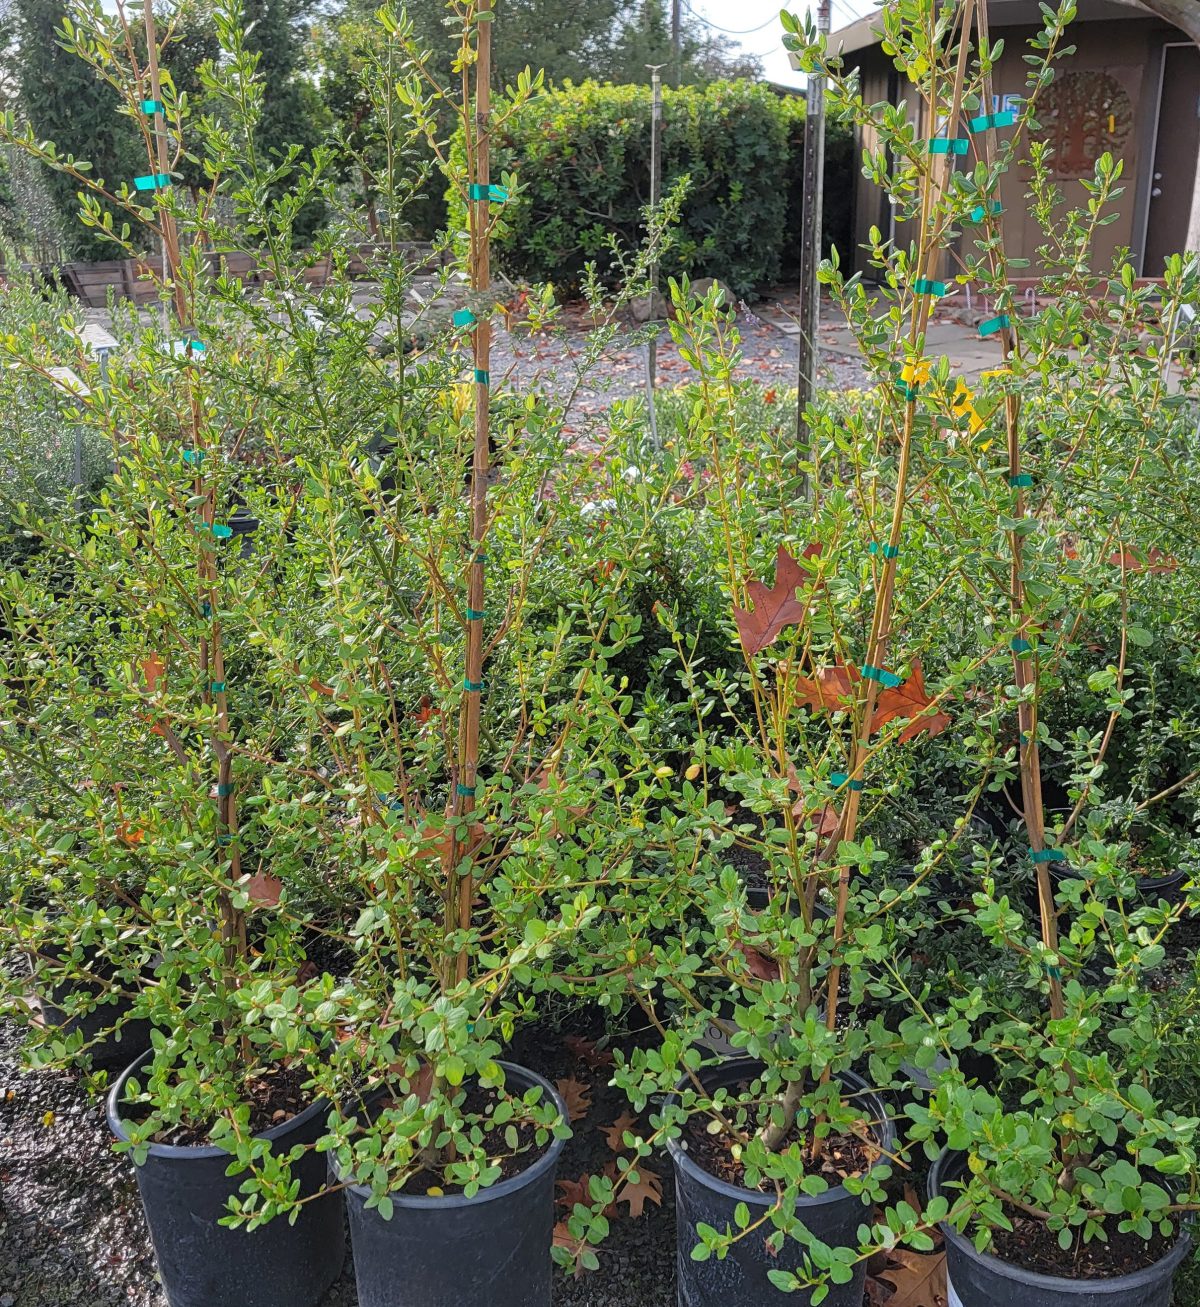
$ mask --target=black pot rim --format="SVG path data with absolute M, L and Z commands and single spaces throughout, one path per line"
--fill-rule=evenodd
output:
M 154 1050 L 150 1049 L 141 1053 L 122 1073 L 111 1089 L 106 1100 L 106 1117 L 110 1129 L 119 1141 L 127 1142 L 129 1137 L 120 1113 L 123 1093 L 127 1082 L 153 1056 Z M 230 1159 L 233 1155 L 228 1150 L 211 1145 L 169 1145 L 149 1141 L 150 1156 L 168 1160 L 199 1160 Z M 330 1100 L 322 1098 L 313 1103 L 302 1112 L 258 1134 L 254 1137 L 275 1141 L 329 1110 L 331 1106 Z
M 673 1164 L 686 1175 L 699 1181 L 709 1189 L 726 1197 L 752 1205 L 771 1206 L 776 1200 L 774 1195 L 732 1184 L 713 1175 L 693 1160 L 677 1138 L 667 1138 L 666 1147 Z M 819 1206 L 839 1201 L 849 1195 L 845 1185 L 838 1185 L 818 1195 L 797 1194 L 796 1204 L 798 1208 Z M 878 1093 L 853 1072 L 843 1072 L 837 1077 L 844 1083 L 849 1082 L 859 1095 Z M 885 1115 L 876 1124 L 880 1145 L 886 1149 L 892 1142 L 894 1135 L 890 1119 Z M 764 1064 L 753 1058 L 725 1059 L 721 1066 L 722 1070 L 741 1066 L 761 1068 Z M 680 1081 L 680 1088 L 691 1081 Z
M 978 1262 L 991 1272 L 1023 1286 L 1058 1293 L 1066 1298 L 1072 1294 L 1068 1286 L 1079 1285 L 1086 1293 L 1124 1294 L 1158 1280 L 1167 1272 L 1173 1272 L 1191 1248 L 1192 1239 L 1186 1228 L 1182 1228 L 1170 1250 L 1159 1260 L 1137 1271 L 1114 1277 L 1092 1278 L 1085 1280 L 1054 1276 L 1027 1270 L 988 1253 L 978 1251 L 972 1241 L 946 1222 L 940 1222 L 939 1227 L 948 1243 L 964 1256 Z M 945 1149 L 931 1166 L 927 1182 L 930 1197 L 939 1196 L 943 1168 L 964 1157 L 964 1153 Z
M 533 1164 L 516 1175 L 480 1190 L 469 1199 L 462 1194 L 426 1195 L 410 1195 L 402 1193 L 388 1193 L 394 1207 L 421 1210 L 479 1205 L 515 1192 L 534 1183 L 556 1166 L 567 1139 L 554 1137 L 545 1151 Z M 497 1064 L 505 1071 L 506 1079 L 511 1072 L 525 1078 L 541 1089 L 555 1105 L 562 1120 L 569 1125 L 569 1115 L 564 1101 L 553 1085 L 538 1073 L 520 1065 L 499 1060 Z M 364 1202 L 371 1196 L 370 1186 L 347 1181 L 335 1157 L 330 1155 L 330 1168 L 337 1181 L 343 1184 L 347 1193 Z

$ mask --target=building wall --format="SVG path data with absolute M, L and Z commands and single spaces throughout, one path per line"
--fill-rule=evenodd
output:
M 1057 163 L 1064 174 L 1055 179 L 1064 196 L 1063 208 L 1085 204 L 1087 195 L 1079 178 L 1092 176 L 1095 158 L 1106 148 L 1124 161 L 1123 194 L 1111 207 L 1118 219 L 1096 233 L 1094 266 L 1101 266 L 1119 247 L 1132 246 L 1139 256 L 1152 171 L 1163 42 L 1182 39 L 1174 29 L 1154 17 L 1077 23 L 1068 35 L 1077 52 L 1057 63 L 1058 72 L 1050 93 L 1059 99 L 1059 113 L 1046 112 L 1040 99 L 1038 119 L 1055 134 Z M 1001 183 L 1007 251 L 1011 257 L 1030 260 L 1030 275 L 1038 270 L 1038 247 L 1044 239 L 1026 198 L 1031 170 L 1026 166 L 1013 168 Z M 848 58 L 859 63 L 864 96 L 869 103 L 907 100 L 914 111 L 920 106 L 914 87 L 899 75 L 877 45 Z M 992 38 L 1002 36 L 1006 44 L 993 76 L 996 96 L 1026 94 L 1028 40 L 1039 30 L 1033 27 L 993 28 Z M 878 188 L 860 176 L 856 193 L 856 244 L 864 244 L 873 225 L 888 231 Z M 912 223 L 897 226 L 896 238 L 905 244 L 913 238 Z M 854 252 L 853 267 L 870 274 L 861 247 Z M 1177 248 L 1185 246 L 1187 214 L 1181 216 Z M 862 145 L 876 145 L 874 130 L 862 132 Z

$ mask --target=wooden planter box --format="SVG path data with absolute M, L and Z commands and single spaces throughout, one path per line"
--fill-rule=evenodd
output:
M 149 260 L 135 259 L 121 259 L 90 263 L 74 262 L 62 264 L 58 271 L 69 292 L 90 308 L 103 308 L 107 302 L 107 293 L 110 286 L 118 298 L 126 298 L 139 305 L 151 304 L 158 299 L 158 286 L 154 278 L 157 269 Z

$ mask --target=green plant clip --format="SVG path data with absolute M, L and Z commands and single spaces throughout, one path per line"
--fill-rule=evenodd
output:
M 171 179 L 169 174 L 163 173 L 145 175 L 134 177 L 134 186 L 137 191 L 144 192 L 167 188 L 171 186 Z
M 456 793 L 461 797 L 473 797 L 476 793 L 476 785 L 468 786 L 458 783 L 456 786 Z
M 1016 113 L 1010 109 L 995 113 L 983 115 L 972 118 L 969 122 L 969 130 L 973 133 L 985 131 L 991 128 L 1001 128 L 1013 126 L 1016 121 Z
M 161 101 L 156 99 L 143 99 L 140 106 L 142 113 L 148 116 L 153 116 L 159 113 L 165 113 L 165 107 Z
M 468 621 L 476 621 L 483 620 L 484 616 L 484 610 L 478 610 L 468 607 L 466 610 L 466 617 Z
M 887 688 L 895 688 L 902 684 L 902 678 L 894 673 L 868 664 L 862 666 L 861 671 L 864 678 L 875 681 Z
M 850 779 L 847 772 L 836 772 L 831 774 L 830 778 L 830 782 L 835 788 L 839 788 L 844 785 L 848 785 L 848 788 L 853 791 L 863 791 L 865 783 L 862 779 Z
M 188 449 L 182 452 L 183 461 L 187 464 L 197 466 L 202 463 L 206 455 L 205 451 Z
M 1061 980 L 1062 976 L 1060 967 L 1056 965 L 1043 962 L 1042 966 L 1045 973 L 1052 979 Z
M 1023 638 L 1018 637 L 1011 640 L 1010 645 L 1011 650 L 1019 655 L 1023 655 L 1032 652 L 1033 646 L 1029 641 Z
M 221 693 L 225 692 L 226 686 L 226 681 L 212 681 L 210 688 L 212 693 Z
M 232 783 L 219 783 L 217 787 L 217 797 L 228 797 L 232 795 L 234 788 Z
M 1014 488 L 1026 488 L 1031 487 L 1034 483 L 1032 475 L 1028 473 L 1022 473 L 1013 475 L 1008 478 L 1010 486 Z
M 1000 314 L 980 324 L 978 331 L 980 337 L 985 339 L 1003 330 L 1011 327 L 1011 318 L 1006 314 Z
M 920 278 L 915 281 L 913 288 L 915 295 L 927 295 L 933 297 L 944 297 L 947 293 L 947 283 L 926 278 Z
M 200 609 L 202 618 L 211 618 L 212 614 L 212 607 L 210 601 L 201 601 Z
M 878 542 L 872 542 L 868 547 L 868 553 L 872 555 L 882 554 L 885 559 L 892 559 L 897 557 L 900 551 L 898 547 L 887 544 L 880 545 Z
M 928 143 L 928 151 L 930 155 L 950 155 L 965 156 L 968 152 L 970 141 L 966 138 L 929 138 Z
M 476 368 L 474 371 L 474 381 L 478 384 L 488 387 L 490 386 L 490 373 L 486 370 Z
M 1045 849 L 1037 851 L 1031 849 L 1030 852 L 1031 861 L 1035 864 L 1043 864 L 1056 862 L 1065 860 L 1065 853 L 1059 849 Z
M 220 834 L 216 837 L 218 845 L 225 846 L 231 844 L 233 840 L 233 836 L 229 834 Z
M 473 682 L 468 678 L 464 678 L 463 683 L 463 689 L 468 692 L 473 693 L 481 693 L 485 687 L 485 681 Z
M 901 380 L 896 383 L 897 390 L 903 395 L 906 400 L 913 400 L 917 398 L 919 394 L 919 385 L 913 386 Z
M 454 326 L 459 327 L 469 326 L 477 322 L 476 316 L 470 309 L 464 309 L 454 312 L 452 320 Z
M 978 205 L 973 208 L 970 215 L 970 221 L 977 224 L 983 222 L 987 216 L 1000 216 L 1003 212 L 1003 205 L 998 201 L 989 201 L 987 205 Z
M 508 191 L 503 187 L 492 184 L 471 183 L 469 187 L 469 200 L 474 201 L 486 201 L 502 203 L 507 201 L 509 197 Z

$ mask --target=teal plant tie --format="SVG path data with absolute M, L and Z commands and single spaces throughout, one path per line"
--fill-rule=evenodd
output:
M 165 108 L 162 102 L 156 99 L 143 99 L 141 102 L 141 111 L 148 116 L 153 116 L 158 113 L 165 113 Z
M 1065 860 L 1065 853 L 1059 849 L 1045 849 L 1037 851 L 1031 849 L 1030 852 L 1031 861 L 1035 864 L 1046 864 Z
M 476 793 L 476 785 L 468 786 L 458 783 L 456 786 L 456 792 L 459 797 L 474 797 Z
M 221 524 L 214 524 L 211 529 L 214 537 L 220 539 L 228 539 L 232 537 L 233 533 L 232 526 Z
M 1003 212 L 1003 205 L 998 201 L 991 201 L 984 205 L 978 205 L 973 208 L 970 215 L 970 221 L 977 224 L 982 222 L 989 216 L 1000 216 Z
M 218 797 L 228 797 L 232 795 L 234 787 L 232 783 L 222 783 L 217 785 L 217 793 Z
M 465 327 L 470 326 L 477 321 L 476 315 L 469 309 L 464 309 L 454 312 L 452 320 L 455 327 Z
M 473 693 L 481 693 L 485 687 L 485 681 L 473 682 L 468 678 L 464 678 L 463 683 L 463 689 L 468 692 Z
M 134 186 L 137 191 L 144 192 L 167 188 L 171 185 L 170 175 L 165 173 L 157 173 L 134 177 Z
M 212 607 L 210 601 L 202 601 L 200 607 L 202 617 L 207 618 L 211 618 L 212 614 Z
M 484 550 L 479 550 L 472 557 L 472 563 L 484 564 L 487 560 L 487 554 Z
M 1043 969 L 1047 976 L 1056 980 L 1061 980 L 1062 976 L 1060 967 L 1054 964 L 1043 962 Z
M 941 297 L 947 295 L 947 283 L 926 278 L 921 278 L 916 280 L 913 288 L 916 295 L 927 295 L 935 297 Z
M 184 462 L 191 465 L 198 466 L 202 463 L 206 455 L 204 450 L 198 450 L 188 449 L 183 451 L 182 456 Z
M 868 548 L 869 554 L 874 555 L 882 554 L 885 559 L 892 559 L 897 557 L 900 551 L 898 547 L 887 544 L 880 544 L 877 542 L 872 542 Z
M 1022 473 L 1013 475 L 1008 478 L 1010 486 L 1014 488 L 1026 488 L 1031 487 L 1034 483 L 1032 475 L 1028 473 Z
M 949 155 L 964 156 L 968 153 L 969 143 L 968 138 L 929 138 L 928 151 L 930 155 Z
M 1029 641 L 1023 638 L 1017 637 L 1010 642 L 1010 647 L 1012 651 L 1020 656 L 1024 656 L 1032 652 L 1033 646 Z
M 972 118 L 969 122 L 969 130 L 973 133 L 983 132 L 991 128 L 1002 128 L 1014 126 L 1016 119 L 1016 113 L 1012 110 L 1005 110 L 1000 112 L 982 115 Z
M 861 671 L 864 678 L 875 681 L 887 688 L 894 688 L 902 684 L 902 678 L 894 673 L 868 664 L 862 666 Z
M 863 791 L 865 782 L 860 779 L 851 779 L 846 772 L 836 772 L 831 774 L 830 781 L 835 788 L 839 788 L 844 785 L 848 785 L 848 788 L 853 791 Z
M 211 682 L 211 691 L 214 693 L 221 693 L 225 692 L 227 682 L 223 681 L 215 681 Z
M 486 201 L 504 203 L 510 198 L 506 188 L 493 184 L 471 183 L 469 187 L 469 197 L 471 201 Z
M 483 610 L 478 610 L 468 607 L 466 610 L 466 616 L 468 621 L 478 621 L 483 620 L 485 614 Z
M 229 834 L 221 834 L 217 836 L 217 842 L 219 845 L 226 846 L 232 843 L 233 836 Z
M 980 324 L 979 329 L 979 336 L 985 339 L 1011 326 L 1011 320 L 1008 314 L 1000 314 Z
M 919 394 L 919 385 L 910 385 L 901 379 L 896 384 L 898 391 L 903 395 L 906 400 L 913 400 L 917 398 Z
M 474 381 L 478 384 L 488 387 L 490 386 L 490 373 L 486 370 L 476 368 L 474 371 Z

